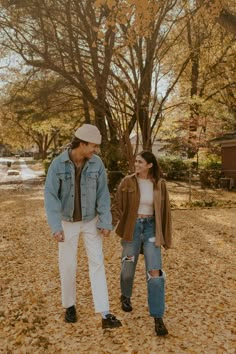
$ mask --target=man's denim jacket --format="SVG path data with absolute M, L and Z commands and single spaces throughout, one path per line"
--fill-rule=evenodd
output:
M 74 202 L 75 170 L 73 162 L 70 160 L 68 150 L 63 152 L 53 160 L 48 170 L 45 185 L 45 206 L 49 225 L 53 233 L 62 230 L 62 226 L 61 221 L 64 220 L 73 222 Z M 107 184 L 107 180 L 105 168 L 103 162 L 97 155 L 93 155 L 85 164 L 82 171 L 80 180 L 81 198 L 81 203 L 82 221 L 90 221 L 96 216 L 98 217 L 97 224 L 97 228 L 112 230 L 112 219 L 110 209 L 110 196 Z

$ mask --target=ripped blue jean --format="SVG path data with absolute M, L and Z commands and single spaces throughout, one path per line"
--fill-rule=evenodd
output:
M 121 241 L 123 249 L 122 254 L 121 273 L 120 278 L 121 294 L 127 297 L 132 297 L 132 292 L 135 272 L 138 259 L 142 245 L 145 262 L 148 299 L 148 304 L 150 315 L 153 317 L 163 317 L 165 308 L 165 275 L 162 269 L 161 248 L 155 246 L 155 221 L 154 217 L 150 217 L 146 218 L 140 218 L 136 220 L 135 228 L 132 241 Z M 149 272 L 153 270 L 160 270 L 160 276 L 156 277 L 152 276 Z

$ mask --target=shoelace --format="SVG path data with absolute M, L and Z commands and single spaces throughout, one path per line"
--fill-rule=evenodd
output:
M 164 329 L 165 327 L 164 328 L 164 323 L 161 321 L 159 321 L 157 322 L 159 329 Z
M 130 300 L 131 299 L 127 298 L 123 300 L 123 303 L 130 305 Z

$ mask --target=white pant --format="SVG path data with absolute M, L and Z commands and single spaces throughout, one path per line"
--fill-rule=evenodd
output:
M 89 265 L 89 275 L 91 284 L 93 300 L 95 309 L 95 312 L 100 312 L 109 311 L 109 304 L 107 286 L 105 273 L 103 252 L 102 245 L 102 237 L 96 227 L 96 223 L 97 219 L 96 218 L 88 222 L 71 222 L 63 221 L 62 225 L 64 232 L 65 238 L 64 242 L 59 242 L 59 266 L 61 281 L 62 301 L 62 305 L 66 308 L 76 304 L 76 280 L 77 258 L 77 252 L 79 237 L 81 234 L 83 237 Z

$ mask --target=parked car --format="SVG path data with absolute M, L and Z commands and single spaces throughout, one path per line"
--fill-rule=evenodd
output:
M 19 170 L 9 169 L 7 173 L 8 176 L 13 176 L 20 175 L 20 171 Z

